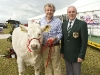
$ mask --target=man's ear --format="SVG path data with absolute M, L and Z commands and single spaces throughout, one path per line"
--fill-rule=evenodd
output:
M 49 32 L 51 27 L 50 25 L 44 25 L 46 26 L 42 27 L 42 32 Z
M 21 30 L 21 31 L 26 32 L 28 32 L 27 28 L 25 26 L 21 25 L 19 25 L 19 26 Z

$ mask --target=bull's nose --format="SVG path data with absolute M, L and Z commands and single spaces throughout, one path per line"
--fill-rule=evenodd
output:
M 34 44 L 32 45 L 30 46 L 32 47 L 36 47 L 38 45 Z
M 31 47 L 33 50 L 37 49 L 37 45 L 35 44 L 33 45 L 31 45 Z

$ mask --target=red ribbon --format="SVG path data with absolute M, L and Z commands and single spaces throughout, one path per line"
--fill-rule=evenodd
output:
M 46 64 L 46 69 L 51 59 L 51 52 L 53 51 L 52 48 L 53 47 L 54 47 L 53 41 L 54 40 L 50 39 L 46 42 L 46 44 L 42 50 L 41 49 L 41 53 L 45 50 L 46 50 L 47 47 L 49 47 L 49 48 L 48 58 Z
M 40 41 L 41 40 L 37 38 L 33 38 L 29 40 L 28 38 L 28 42 L 27 47 L 30 52 L 32 52 L 32 51 L 29 47 L 31 41 L 34 39 L 38 40 L 40 44 L 41 47 L 42 45 Z

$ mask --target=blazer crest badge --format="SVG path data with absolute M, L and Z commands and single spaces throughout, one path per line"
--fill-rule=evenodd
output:
M 78 38 L 79 37 L 79 33 L 77 32 L 73 32 L 73 36 L 74 38 Z

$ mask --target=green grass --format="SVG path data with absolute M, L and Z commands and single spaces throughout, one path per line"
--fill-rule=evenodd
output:
M 0 75 L 18 75 L 18 68 L 17 67 L 16 59 L 15 58 L 6 58 L 6 57 L 0 57 Z M 9 47 L 13 47 L 11 46 L 11 42 L 8 42 L 6 39 L 0 39 L 0 54 L 6 54 L 7 53 L 7 50 Z M 34 75 L 34 68 L 32 66 L 26 67 L 25 75 Z M 41 73 L 43 74 L 42 70 L 43 71 L 43 69 L 41 70 Z M 42 67 L 43 68 L 43 67 Z
M 90 47 L 87 48 L 86 58 L 84 62 L 83 60 L 82 67 L 82 75 L 100 75 L 100 52 L 97 50 Z M 0 57 L 0 75 L 18 75 L 18 70 L 16 60 L 15 58 L 10 58 Z M 7 48 L 10 47 L 11 47 L 11 42 L 6 41 L 6 39 L 2 39 L 2 41 L 0 38 L 0 54 L 5 54 L 7 52 Z M 25 75 L 34 75 L 34 68 L 30 66 L 28 67 L 26 67 Z M 63 75 L 65 75 L 66 71 L 65 70 L 65 66 L 63 58 L 61 61 L 62 67 L 62 69 Z M 41 75 L 44 75 L 44 69 L 42 64 L 41 69 Z
M 9 34 L 9 28 L 5 29 L 4 28 L 2 33 L 0 33 L 1 34 Z
M 4 54 L 6 52 L 9 47 L 11 47 L 11 42 L 8 42 L 7 39 L 0 39 L 0 54 Z
M 100 51 L 96 49 L 89 47 L 87 49 L 86 58 L 84 62 L 82 64 L 82 75 L 100 75 Z

